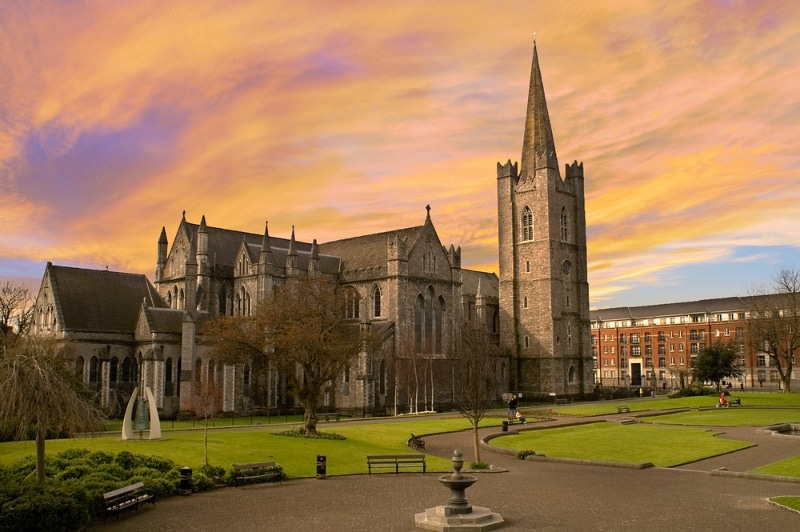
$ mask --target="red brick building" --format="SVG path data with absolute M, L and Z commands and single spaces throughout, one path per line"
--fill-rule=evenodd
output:
M 747 340 L 749 310 L 744 298 L 736 297 L 634 307 L 623 307 L 594 310 L 590 312 L 592 352 L 595 372 L 595 384 L 604 387 L 630 387 L 663 390 L 678 388 L 691 382 L 692 361 L 705 346 L 718 341 L 735 342 L 738 355 L 737 362 L 743 374 L 731 382 L 734 388 L 777 390 L 781 387 L 780 375 L 767 354 L 756 349 Z M 795 368 L 792 385 L 795 389 L 800 372 Z

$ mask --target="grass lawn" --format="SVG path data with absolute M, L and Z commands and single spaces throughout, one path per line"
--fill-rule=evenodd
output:
M 784 496 L 782 497 L 776 497 L 770 498 L 770 500 L 777 503 L 794 510 L 800 512 L 800 497 L 788 496 Z
M 632 398 L 621 400 L 588 402 L 573 405 L 545 407 L 561 414 L 569 415 L 586 416 L 613 414 L 617 414 L 617 405 L 627 405 L 633 412 L 649 410 L 667 410 L 677 408 L 703 408 L 715 406 L 718 400 L 718 396 L 708 395 L 670 399 L 662 396 L 639 398 Z M 746 407 L 755 406 L 773 406 L 800 407 L 800 393 L 793 393 L 785 394 L 781 393 L 735 392 L 729 397 L 740 398 Z M 729 409 L 736 409 L 736 406 Z
M 208 456 L 211 464 L 229 468 L 232 464 L 271 461 L 279 463 L 290 478 L 316 476 L 316 455 L 327 456 L 327 475 L 361 474 L 367 472 L 365 456 L 369 454 L 399 454 L 412 452 L 405 444 L 411 433 L 420 434 L 464 430 L 470 427 L 468 421 L 459 417 L 447 418 L 410 418 L 399 421 L 348 425 L 332 423 L 319 424 L 318 429 L 343 434 L 347 440 L 311 439 L 279 436 L 274 433 L 289 427 L 269 427 L 246 429 L 221 429 L 208 432 Z M 118 436 L 49 440 L 46 444 L 46 454 L 54 454 L 69 448 L 82 448 L 115 452 L 126 450 L 137 453 L 159 455 L 170 459 L 182 466 L 197 467 L 203 464 L 204 430 L 165 432 L 162 440 L 120 440 Z M 34 442 L 8 442 L 0 444 L 0 464 L 7 465 L 35 452 Z M 450 460 L 428 455 L 427 466 L 429 471 L 450 471 Z M 471 450 L 465 450 L 465 456 L 471 456 Z M 496 420 L 490 420 L 491 424 L 497 424 Z
M 547 456 L 596 460 L 625 463 L 637 463 L 652 462 L 655 466 L 669 467 L 748 447 L 749 443 L 745 442 L 713 438 L 713 433 L 706 429 L 636 424 L 624 425 L 608 422 L 599 422 L 590 424 L 542 430 L 525 431 L 491 440 L 493 445 L 515 450 L 528 449 Z
M 794 457 L 758 468 L 752 471 L 752 473 L 782 476 L 795 477 L 800 478 L 800 455 Z
M 800 408 L 746 408 L 730 407 L 725 409 L 694 410 L 669 414 L 643 417 L 639 418 L 643 423 L 664 424 L 696 425 L 705 426 L 742 426 L 763 427 L 779 423 L 800 423 Z

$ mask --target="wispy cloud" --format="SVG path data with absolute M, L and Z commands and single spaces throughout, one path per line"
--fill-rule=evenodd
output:
M 519 159 L 533 34 L 535 30 L 560 162 L 585 162 L 592 305 L 615 305 L 651 287 L 667 285 L 699 297 L 692 266 L 753 264 L 743 283 L 766 275 L 756 258 L 765 254 L 800 261 L 797 225 L 800 190 L 800 89 L 800 61 L 795 44 L 800 36 L 800 8 L 785 2 L 671 2 L 658 7 L 627 2 L 407 2 L 394 6 L 356 0 L 344 2 L 171 1 L 87 2 L 10 2 L 0 6 L 0 182 L 0 275 L 17 275 L 26 263 L 31 277 L 39 277 L 47 260 L 152 273 L 161 225 L 174 232 L 183 210 L 196 222 L 203 213 L 211 225 L 260 232 L 266 219 L 279 235 L 296 225 L 302 238 L 322 241 L 421 224 L 427 203 L 444 243 L 462 247 L 465 266 L 497 271 L 495 162 Z

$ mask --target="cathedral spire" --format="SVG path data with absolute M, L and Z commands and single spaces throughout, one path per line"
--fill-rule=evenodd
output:
M 547 168 L 558 170 L 558 164 L 550 121 L 546 103 L 544 88 L 538 58 L 538 54 L 535 41 L 534 42 L 533 53 L 524 138 L 522 154 L 520 175 L 522 179 L 532 178 L 536 170 Z

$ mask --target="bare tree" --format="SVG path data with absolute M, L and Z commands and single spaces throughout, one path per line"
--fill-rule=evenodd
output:
M 747 298 L 748 310 L 747 324 L 748 328 L 748 340 L 757 353 L 765 353 L 769 358 L 771 367 L 778 372 L 784 393 L 791 393 L 791 380 L 795 355 L 800 346 L 800 270 L 783 269 L 775 276 L 771 290 L 760 289 Z
M 472 426 L 475 461 L 481 463 L 478 427 L 486 412 L 496 401 L 500 383 L 497 370 L 498 357 L 500 350 L 498 346 L 492 343 L 489 336 L 483 327 L 468 322 L 463 325 L 454 368 L 454 398 L 460 413 L 469 420 Z
M 102 426 L 105 416 L 93 402 L 90 393 L 78 383 L 63 351 L 55 342 L 29 337 L 23 337 L 0 356 L 0 422 L 17 439 L 23 440 L 29 438 L 31 429 L 34 431 L 36 443 L 36 478 L 40 483 L 45 481 L 45 442 L 48 431 L 65 432 L 84 432 L 96 430 Z
M 192 401 L 193 409 L 197 417 L 201 418 L 204 422 L 204 461 L 205 465 L 209 465 L 208 454 L 208 430 L 210 421 L 217 415 L 220 410 L 222 395 L 222 387 L 218 385 L 210 370 L 205 377 L 201 380 L 200 386 L 195 389 Z
M 364 346 L 372 343 L 365 340 L 357 324 L 348 322 L 345 318 L 343 295 L 337 285 L 317 278 L 302 278 L 293 280 L 279 288 L 271 298 L 261 304 L 254 316 L 221 317 L 207 323 L 203 330 L 212 344 L 215 356 L 223 361 L 245 363 L 255 357 L 262 357 L 272 362 L 274 367 L 286 375 L 291 392 L 304 409 L 304 431 L 307 436 L 316 435 L 317 409 L 325 384 L 337 378 L 350 364 Z
M 13 343 L 15 339 L 26 334 L 32 321 L 34 306 L 34 300 L 28 288 L 21 284 L 6 280 L 0 287 L 0 331 L 2 343 L 4 347 Z

